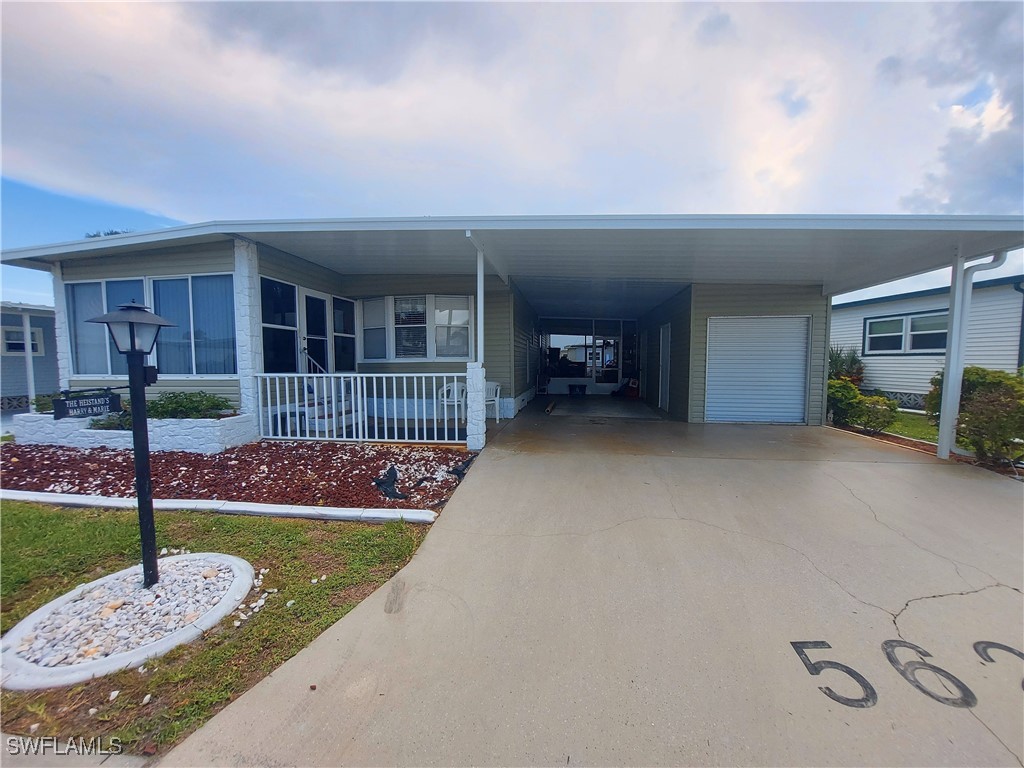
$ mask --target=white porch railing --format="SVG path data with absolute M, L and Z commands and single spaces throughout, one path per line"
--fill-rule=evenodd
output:
M 256 374 L 259 431 L 262 438 L 302 440 L 375 441 L 421 443 L 467 443 L 467 391 L 465 373 L 431 374 L 316 374 Z

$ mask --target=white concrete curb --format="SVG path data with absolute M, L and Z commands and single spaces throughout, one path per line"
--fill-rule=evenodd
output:
M 284 505 L 216 500 L 153 499 L 155 510 L 175 511 L 182 510 L 277 517 L 347 521 L 374 523 L 403 520 L 410 523 L 430 524 L 436 520 L 437 513 L 431 510 L 415 509 L 380 509 L 338 508 L 323 506 Z M 70 506 L 124 509 L 136 509 L 136 499 L 128 498 L 25 491 L 0 488 L 0 499 Z
M 136 565 L 80 586 L 36 610 L 20 622 L 3 637 L 2 646 L 3 672 L 2 687 L 15 690 L 28 690 L 71 685 L 122 670 L 138 667 L 148 659 L 163 655 L 179 645 L 191 642 L 216 625 L 243 602 L 253 585 L 254 571 L 249 563 L 235 556 L 217 553 L 191 553 L 159 559 L 161 563 L 187 559 L 201 559 L 229 565 L 235 577 L 224 598 L 192 623 L 158 640 L 127 651 L 96 660 L 63 666 L 46 667 L 21 659 L 15 651 L 24 636 L 30 634 L 43 618 L 109 579 L 115 578 L 140 567 Z

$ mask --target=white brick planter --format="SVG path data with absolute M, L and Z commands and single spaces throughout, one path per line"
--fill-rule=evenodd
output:
M 251 413 L 219 419 L 149 419 L 150 447 L 152 451 L 171 451 L 176 450 L 200 453 L 217 453 L 229 448 L 259 439 L 255 419 Z M 89 449 L 101 447 L 128 449 L 133 446 L 131 431 L 87 429 L 90 419 L 69 418 L 56 421 L 51 414 L 19 414 L 14 416 L 13 431 L 17 443 L 24 445 L 49 444 Z

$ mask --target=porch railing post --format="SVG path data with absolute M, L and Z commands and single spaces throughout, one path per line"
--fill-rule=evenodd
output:
M 467 417 L 466 421 L 467 437 L 467 447 L 471 450 L 480 450 L 484 447 L 486 440 L 485 403 L 485 380 L 486 372 L 481 363 L 467 363 L 466 385 L 467 393 Z

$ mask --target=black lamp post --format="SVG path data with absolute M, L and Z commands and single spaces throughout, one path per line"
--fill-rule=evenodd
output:
M 144 359 L 152 350 L 161 327 L 175 324 L 150 312 L 148 308 L 134 302 L 121 305 L 118 310 L 86 321 L 105 324 L 118 351 L 126 356 L 129 376 L 129 393 L 131 404 L 135 470 L 142 552 L 144 587 L 149 588 L 159 581 L 152 497 L 147 415 L 145 392 L 147 381 Z

